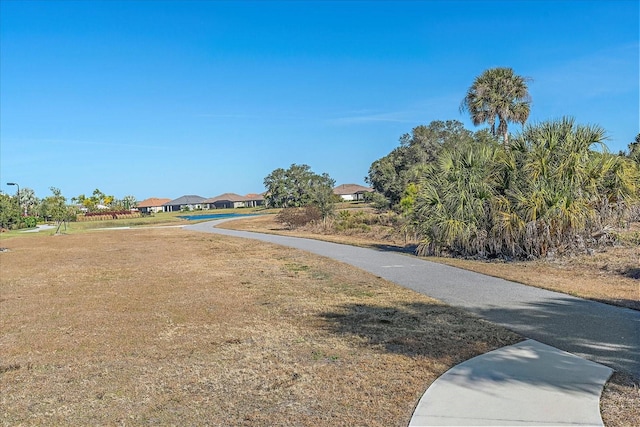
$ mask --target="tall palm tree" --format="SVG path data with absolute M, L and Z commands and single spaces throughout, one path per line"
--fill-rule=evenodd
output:
M 508 122 L 514 122 L 524 125 L 529 116 L 531 99 L 528 90 L 527 83 L 530 79 L 516 75 L 511 68 L 498 68 L 487 70 L 477 77 L 467 93 L 460 107 L 461 111 L 468 111 L 475 126 L 487 122 L 491 127 L 492 135 L 502 135 L 504 145 L 508 147 Z M 496 129 L 496 117 L 499 123 Z

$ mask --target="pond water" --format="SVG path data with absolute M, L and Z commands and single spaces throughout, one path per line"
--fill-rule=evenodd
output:
M 226 213 L 220 214 L 211 214 L 189 215 L 179 215 L 178 217 L 183 219 L 190 220 L 211 220 L 222 219 L 242 217 L 254 216 L 254 214 L 248 214 Z

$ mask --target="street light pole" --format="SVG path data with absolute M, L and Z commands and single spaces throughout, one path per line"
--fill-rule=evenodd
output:
M 18 205 L 20 216 L 21 218 L 22 216 L 22 212 L 20 196 L 20 188 L 18 184 L 13 182 L 9 182 L 5 184 L 11 186 L 16 186 L 17 188 L 17 195 Z

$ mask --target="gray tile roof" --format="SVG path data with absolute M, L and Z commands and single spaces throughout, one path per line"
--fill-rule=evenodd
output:
M 203 204 L 205 198 L 200 196 L 194 195 L 185 195 L 178 198 L 163 204 L 163 206 L 189 205 Z

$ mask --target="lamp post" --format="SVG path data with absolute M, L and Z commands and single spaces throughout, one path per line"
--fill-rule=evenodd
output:
M 18 209 L 20 215 L 19 219 L 19 223 L 20 225 L 22 214 L 20 195 L 20 188 L 18 184 L 14 182 L 9 182 L 5 184 L 9 186 L 15 186 L 17 187 L 17 191 Z

